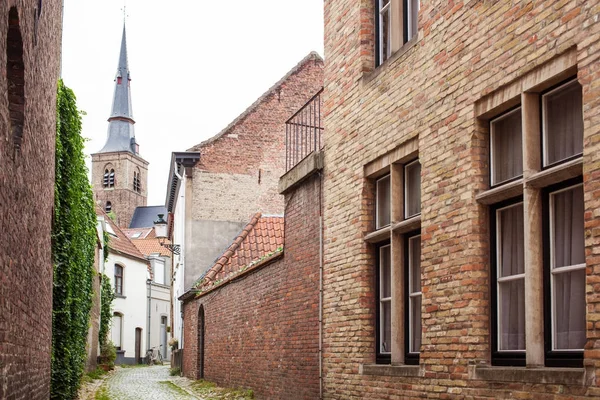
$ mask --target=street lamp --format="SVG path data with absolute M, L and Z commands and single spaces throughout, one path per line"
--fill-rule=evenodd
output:
M 180 255 L 180 245 L 175 244 L 165 243 L 165 241 L 167 238 L 167 223 L 164 219 L 164 214 L 158 214 L 158 220 L 154 221 L 154 225 L 155 235 L 158 240 L 160 245 L 166 248 L 174 254 Z

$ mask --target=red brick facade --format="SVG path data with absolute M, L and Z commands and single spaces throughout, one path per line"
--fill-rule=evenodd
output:
M 232 280 L 225 279 L 196 299 L 187 301 L 184 306 L 184 349 L 183 370 L 185 375 L 191 378 L 199 378 L 198 344 L 198 324 L 199 308 L 203 307 L 204 319 L 204 378 L 225 386 L 251 388 L 258 399 L 315 399 L 319 397 L 318 347 L 319 343 L 318 313 L 319 301 L 319 226 L 321 179 L 319 175 L 313 175 L 292 193 L 286 194 L 285 233 L 293 232 L 285 241 L 284 254 L 275 255 L 271 262 L 260 264 L 238 275 Z
M 50 373 L 52 298 L 51 224 L 54 192 L 54 169 L 56 122 L 56 97 L 59 68 L 62 2 L 55 0 L 40 2 L 32 0 L 22 1 L 9 0 L 1 3 L 0 12 L 0 116 L 0 206 L 2 210 L 0 220 L 0 399 L 48 399 L 50 386 Z
M 600 257 L 600 212 L 600 132 L 599 1 L 452 1 L 422 0 L 418 17 L 418 36 L 405 44 L 378 68 L 374 67 L 375 10 L 372 0 L 333 0 L 325 2 L 325 119 L 324 244 L 325 398 L 330 399 L 491 399 L 495 398 L 554 399 L 598 398 L 600 391 L 596 381 L 600 376 Z M 520 367 L 480 368 L 491 364 L 491 319 L 490 202 L 495 194 L 489 191 L 489 120 L 520 103 L 525 110 L 537 107 L 540 94 L 569 77 L 576 77 L 582 87 L 584 139 L 583 155 L 565 178 L 582 174 L 585 204 L 585 240 L 587 331 L 583 368 L 560 370 L 542 366 L 528 339 L 527 364 L 538 369 Z M 421 164 L 421 216 L 416 226 L 421 228 L 422 340 L 419 365 L 411 367 L 396 359 L 398 366 L 376 367 L 376 246 L 364 238 L 374 230 L 374 183 L 378 177 L 417 157 Z M 533 164 L 524 166 L 524 178 L 516 185 L 512 196 L 523 194 L 526 204 L 529 240 L 528 257 L 536 263 L 542 240 L 542 224 L 539 188 L 547 187 L 541 170 Z M 538 290 L 527 288 L 527 300 L 539 301 L 539 310 L 528 313 L 527 330 L 544 314 Z M 535 143 L 525 142 L 529 160 L 539 158 Z M 526 281 L 539 289 L 542 277 L 527 276 Z M 533 130 L 535 123 L 525 122 L 523 130 Z M 387 231 L 394 251 L 395 234 Z M 543 337 L 533 338 L 543 347 Z M 572 372 L 577 379 L 565 378 Z

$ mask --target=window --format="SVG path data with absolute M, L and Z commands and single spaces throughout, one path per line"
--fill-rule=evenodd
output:
M 375 15 L 376 37 L 375 36 L 376 50 L 376 67 L 385 62 L 393 53 L 399 49 L 407 42 L 417 36 L 418 30 L 418 13 L 420 6 L 420 0 L 375 0 Z
M 405 298 L 404 303 L 406 307 L 405 315 L 407 330 L 405 335 L 407 352 L 405 360 L 406 364 L 418 364 L 421 342 L 422 333 L 421 312 L 422 299 L 421 284 L 421 270 L 420 266 L 421 252 L 421 238 L 419 233 L 413 236 L 409 235 L 405 235 L 406 239 L 405 247 L 406 251 L 405 271 L 406 281 Z
M 119 295 L 123 295 L 123 267 L 119 265 L 115 265 L 114 273 L 115 281 L 115 294 Z
M 156 258 L 152 260 L 153 268 L 154 282 L 160 284 L 164 285 L 165 283 L 165 264 L 164 260 Z
M 580 366 L 583 350 L 586 340 L 585 262 L 583 185 L 578 184 L 567 187 L 563 184 L 548 188 L 545 192 L 545 208 L 544 213 L 547 224 L 545 228 L 547 245 L 545 268 L 544 267 L 546 303 L 546 364 L 552 366 Z
M 109 201 L 107 201 L 105 207 L 105 211 L 106 213 L 110 213 L 112 210 L 112 203 Z
M 391 221 L 391 202 L 390 179 L 390 175 L 387 175 L 377 180 L 376 185 L 376 196 L 377 200 L 376 205 L 376 229 L 378 229 L 389 225 Z
M 393 363 L 418 364 L 422 333 L 421 310 L 421 271 L 420 267 L 421 251 L 420 223 L 421 199 L 421 168 L 419 160 L 409 160 L 405 163 L 395 163 L 391 165 L 389 173 L 375 180 L 375 200 L 374 231 L 366 236 L 366 240 L 375 244 L 376 255 L 375 277 L 376 347 L 375 358 L 377 363 Z M 394 329 L 402 330 L 397 333 Z
M 104 172 L 103 177 L 103 187 L 106 188 L 110 188 L 114 187 L 114 183 L 115 177 L 114 169 L 110 169 L 106 168 Z
M 123 318 L 122 314 L 118 313 L 114 313 L 112 321 L 111 334 L 111 339 L 117 351 L 118 350 L 122 350 L 122 342 L 123 322 Z
M 378 352 L 377 357 L 380 362 L 389 362 L 391 353 L 391 302 L 392 298 L 391 287 L 391 246 L 389 244 L 379 247 L 379 255 L 378 260 L 379 268 L 378 272 L 379 282 L 378 292 L 379 304 L 378 314 L 379 318 L 378 329 Z
M 134 170 L 133 183 L 133 190 L 139 193 L 141 192 L 141 186 L 140 173 L 135 171 Z
M 490 149 L 491 185 L 495 186 L 522 176 L 523 168 L 522 133 L 521 108 L 519 107 L 495 119 L 490 122 Z
M 583 129 L 582 106 L 582 87 L 575 79 L 550 91 L 542 96 L 543 130 L 544 167 L 581 155 L 583 150 Z
M 521 104 L 490 120 L 489 127 L 490 185 L 494 200 L 490 202 L 490 258 L 491 294 L 492 364 L 523 366 L 532 364 L 559 367 L 581 367 L 586 336 L 584 209 L 582 178 L 578 169 L 573 169 L 569 164 L 581 166 L 583 148 L 582 87 L 576 80 L 568 80 L 541 93 L 526 92 L 521 95 Z M 530 295 L 528 303 L 525 297 L 526 290 L 543 294 L 543 300 Z M 544 315 L 539 319 L 526 319 L 525 315 Z

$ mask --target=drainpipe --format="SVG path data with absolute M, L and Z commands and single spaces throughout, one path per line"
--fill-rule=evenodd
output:
M 319 246 L 319 399 L 323 399 L 323 231 L 322 200 L 322 174 L 319 172 Z
M 147 309 L 148 316 L 147 327 L 147 350 L 151 349 L 150 343 L 150 339 L 151 315 L 151 279 L 147 279 L 147 286 L 148 284 L 147 295 L 148 299 L 147 304 L 148 304 Z

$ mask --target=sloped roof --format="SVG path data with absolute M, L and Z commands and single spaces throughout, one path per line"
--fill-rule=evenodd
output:
M 162 256 L 170 257 L 171 255 L 170 251 L 165 247 L 160 244 L 158 239 L 154 238 L 147 238 L 145 239 L 132 239 L 131 241 L 136 247 L 143 255 L 147 256 L 158 253 Z M 170 244 L 170 241 L 166 240 L 165 239 L 165 243 Z
M 145 239 L 149 237 L 154 237 L 154 232 L 153 228 L 121 228 L 122 230 L 127 236 L 130 240 L 133 239 Z
M 198 151 L 203 147 L 217 140 L 224 135 L 241 121 L 249 115 L 266 99 L 285 83 L 288 78 L 297 72 L 309 61 L 318 61 L 323 62 L 323 60 L 317 52 L 311 51 L 308 55 L 301 60 L 298 64 L 287 73 L 261 96 L 241 114 L 237 117 L 227 126 L 220 132 L 216 135 L 192 147 L 187 151 Z
M 142 206 L 136 207 L 132 218 L 130 223 L 129 228 L 152 228 L 155 222 L 158 218 L 158 214 L 167 215 L 167 208 L 163 205 L 159 205 L 157 206 Z
M 237 272 L 241 269 L 248 266 L 252 263 L 268 257 L 282 248 L 284 243 L 284 216 L 262 216 L 261 213 L 256 213 L 253 217 L 213 266 L 207 272 L 201 285 L 207 285 L 217 280 L 223 280 L 228 276 Z
M 111 230 L 114 234 L 109 235 L 110 238 L 108 244 L 110 251 L 114 251 L 122 254 L 128 256 L 139 259 L 147 263 L 147 261 L 144 256 L 131 241 L 127 236 L 101 208 L 96 207 L 96 214 L 104 217 L 106 224 L 110 227 L 109 234 Z

